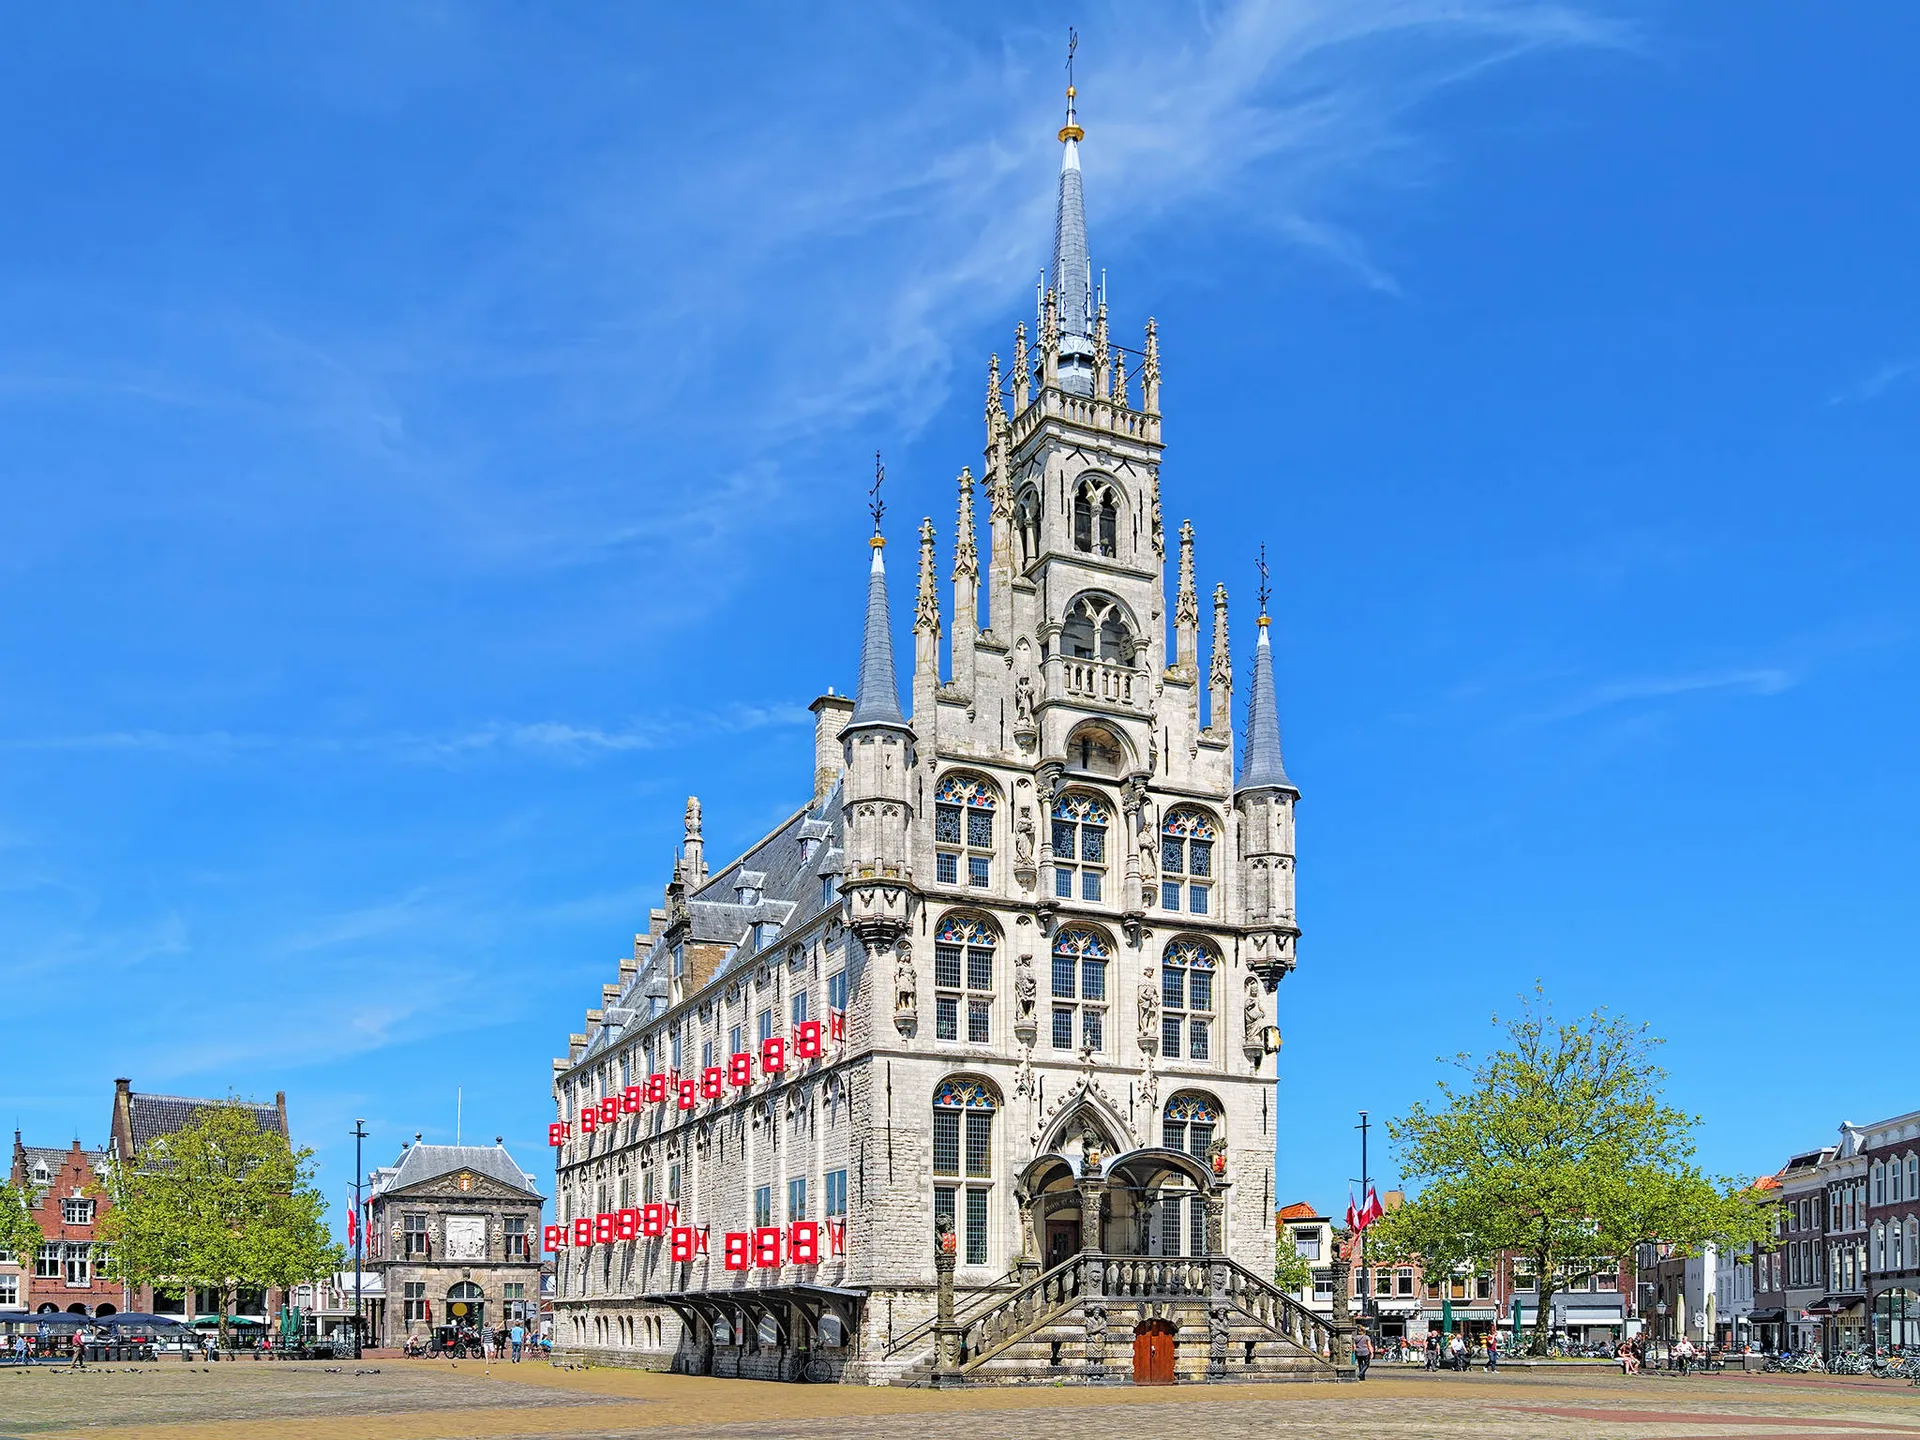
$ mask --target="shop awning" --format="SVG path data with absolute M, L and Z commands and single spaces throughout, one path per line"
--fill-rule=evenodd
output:
M 1808 1316 L 1820 1317 L 1840 1315 L 1864 1305 L 1864 1296 L 1828 1296 L 1804 1308 Z
M 1752 1324 L 1765 1324 L 1784 1323 L 1786 1317 L 1784 1308 L 1754 1310 L 1744 1317 L 1739 1316 L 1731 1317 L 1737 1321 L 1743 1319 Z

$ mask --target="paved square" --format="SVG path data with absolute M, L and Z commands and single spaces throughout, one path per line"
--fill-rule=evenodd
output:
M 107 1437 L 111 1440 L 455 1440 L 459 1437 L 646 1437 L 819 1437 L 823 1440 L 972 1440 L 985 1434 L 1080 1440 L 1122 1426 L 1145 1437 L 1202 1433 L 1210 1440 L 1349 1435 L 1411 1440 L 1440 1437 L 1504 1440 L 1573 1437 L 1668 1440 L 1792 1437 L 1796 1440 L 1860 1440 L 1874 1436 L 1920 1437 L 1920 1390 L 1906 1383 L 1849 1378 L 1722 1375 L 1628 1379 L 1606 1370 L 1459 1375 L 1379 1374 L 1364 1384 L 1091 1389 L 1060 1387 L 939 1392 L 738 1382 L 613 1370 L 561 1371 L 548 1366 L 385 1360 L 362 1365 L 234 1364 L 205 1367 L 106 1367 L 82 1373 L 0 1371 L 0 1436 Z

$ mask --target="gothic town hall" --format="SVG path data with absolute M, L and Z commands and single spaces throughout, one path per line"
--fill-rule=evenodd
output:
M 1202 658 L 1192 527 L 1163 524 L 1161 378 L 1154 322 L 1136 352 L 1117 343 L 1090 281 L 1078 127 L 1069 89 L 1051 273 L 1033 335 L 1015 330 L 1010 374 L 988 367 L 983 475 L 960 471 L 945 620 L 932 522 L 920 526 L 912 664 L 904 709 L 890 630 L 885 540 L 874 522 L 856 692 L 817 698 L 813 784 L 784 823 L 736 857 L 710 864 L 694 799 L 661 907 L 553 1065 L 556 1220 L 543 1237 L 558 1263 L 557 1356 L 717 1375 L 878 1383 L 1208 1381 L 1334 1374 L 1329 1326 L 1271 1285 L 1275 1106 L 1271 993 L 1295 964 L 1294 787 L 1283 765 L 1266 614 L 1257 618 L 1246 733 L 1236 748 L 1226 590 L 1213 588 L 1213 650 Z

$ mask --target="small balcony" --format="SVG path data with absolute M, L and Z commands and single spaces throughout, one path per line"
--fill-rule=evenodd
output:
M 1131 707 L 1135 704 L 1136 671 L 1124 665 L 1105 661 L 1062 656 L 1060 663 L 1064 696 L 1071 699 Z

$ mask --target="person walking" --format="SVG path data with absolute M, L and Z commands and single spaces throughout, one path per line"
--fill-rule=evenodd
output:
M 1435 1333 L 1429 1332 L 1426 1339 L 1424 1350 L 1424 1356 L 1425 1368 L 1430 1371 L 1438 1371 L 1441 1348 L 1441 1341 Z
M 1363 1326 L 1357 1329 L 1354 1341 L 1354 1354 L 1358 1380 L 1364 1381 L 1374 1353 L 1372 1339 L 1367 1329 Z
M 1499 1342 L 1497 1332 L 1491 1332 L 1488 1337 L 1486 1344 L 1486 1359 L 1485 1368 L 1488 1373 L 1497 1373 L 1497 1369 Z
M 1457 1372 L 1464 1371 L 1465 1345 L 1460 1335 L 1454 1334 L 1448 1342 L 1448 1352 L 1449 1368 Z
M 70 1370 L 79 1370 L 84 1369 L 86 1338 L 86 1332 L 85 1327 L 77 1327 L 72 1338 Z
M 520 1322 L 516 1321 L 509 1332 L 509 1338 L 511 1350 L 511 1363 L 520 1363 L 525 1336 L 524 1327 Z

